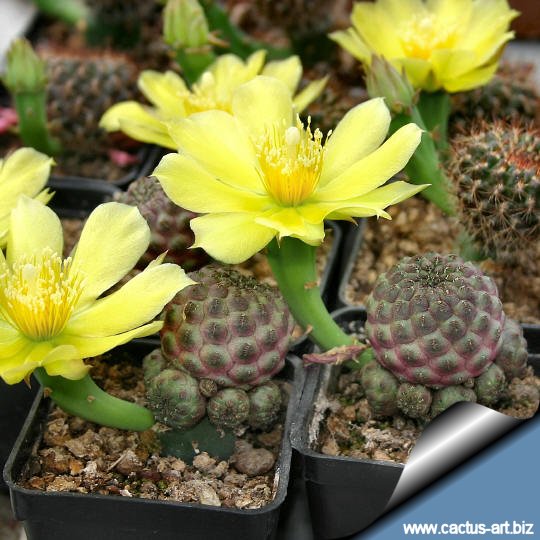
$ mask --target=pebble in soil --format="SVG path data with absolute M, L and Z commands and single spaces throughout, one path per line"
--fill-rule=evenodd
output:
M 227 461 L 215 459 L 204 452 L 198 453 L 191 466 L 177 457 L 160 456 L 156 430 L 164 427 L 157 425 L 154 429 L 139 433 L 98 426 L 67 414 L 56 407 L 52 407 L 46 422 L 41 444 L 29 461 L 20 482 L 25 487 L 49 492 L 60 491 L 107 494 L 122 496 L 195 503 L 232 508 L 259 509 L 274 498 L 274 469 L 281 441 L 282 425 L 278 424 L 268 433 L 246 430 L 237 440 L 235 453 Z M 127 362 L 111 363 L 112 359 L 106 357 L 101 361 L 97 361 L 91 374 L 107 391 L 124 399 L 144 403 L 144 386 L 141 369 Z
M 388 270 L 402 258 L 432 251 L 442 253 L 455 253 L 459 226 L 456 219 L 445 216 L 437 207 L 420 197 L 414 197 L 390 208 L 391 221 L 369 219 L 366 225 L 363 240 L 350 278 L 345 291 L 346 301 L 352 305 L 363 305 L 379 274 Z M 517 260 L 511 265 L 505 265 L 489 259 L 479 263 L 480 268 L 496 282 L 505 313 L 509 317 L 525 323 L 540 324 L 540 242 L 530 248 L 536 252 L 523 254 L 524 261 Z

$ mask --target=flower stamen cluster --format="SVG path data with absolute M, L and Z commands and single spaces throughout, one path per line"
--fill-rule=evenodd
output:
M 0 277 L 0 312 L 3 318 L 19 329 L 27 337 L 36 341 L 49 339 L 61 333 L 68 321 L 80 297 L 84 282 L 80 273 L 72 271 L 72 258 L 63 259 L 47 247 L 40 256 L 35 256 L 13 263 L 12 268 L 6 267 Z
M 307 199 L 317 188 L 321 174 L 324 155 L 324 148 L 322 142 L 322 132 L 318 129 L 311 131 L 309 119 L 306 128 L 298 118 L 296 126 L 287 127 L 285 123 L 267 128 L 265 132 L 256 143 L 256 153 L 261 169 L 261 179 L 268 193 L 273 197 L 275 201 L 285 206 L 296 206 Z

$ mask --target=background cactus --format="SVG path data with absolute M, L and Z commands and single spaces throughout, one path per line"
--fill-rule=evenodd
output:
M 496 119 L 508 121 L 532 122 L 536 120 L 540 99 L 531 76 L 533 68 L 532 64 L 507 62 L 501 64 L 496 74 L 487 84 L 466 92 L 460 92 L 452 95 L 452 111 L 449 121 L 449 130 L 453 135 L 468 132 L 473 124 L 478 121 L 492 121 Z
M 167 252 L 165 261 L 179 264 L 186 271 L 193 271 L 208 263 L 210 259 L 204 250 L 198 248 L 194 249 L 188 249 L 194 242 L 194 235 L 189 225 L 190 220 L 198 215 L 176 205 L 167 197 L 160 184 L 154 177 L 141 177 L 130 184 L 128 190 L 117 195 L 116 199 L 120 202 L 136 206 L 146 220 L 150 228 L 151 236 L 149 247 L 137 265 L 143 268 L 162 253 Z
M 471 132 L 455 138 L 449 165 L 449 172 L 453 182 L 460 221 L 468 235 L 483 253 L 499 259 L 509 259 L 526 249 L 526 245 L 538 241 L 540 234 L 540 131 L 533 129 L 499 122 L 494 124 L 483 123 Z
M 51 134 L 60 141 L 64 150 L 93 156 L 97 150 L 109 149 L 110 143 L 109 135 L 98 125 L 101 117 L 107 109 L 117 102 L 135 98 L 136 92 L 137 67 L 124 56 L 110 53 L 101 55 L 97 54 L 78 56 L 60 53 L 43 53 L 46 64 L 48 98 L 47 103 L 47 114 Z
M 430 254 L 405 258 L 387 272 L 380 275 L 367 302 L 366 334 L 373 348 L 376 360 L 369 363 L 361 370 L 361 382 L 369 404 L 375 416 L 388 416 L 398 413 L 422 421 L 430 420 L 458 401 L 472 401 L 488 406 L 494 406 L 509 398 L 509 385 L 513 379 L 527 377 L 527 350 L 521 327 L 504 315 L 495 284 L 470 263 L 464 263 L 458 256 Z M 538 391 L 534 398 L 538 406 Z

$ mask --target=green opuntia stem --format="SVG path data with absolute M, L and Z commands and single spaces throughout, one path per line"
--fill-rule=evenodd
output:
M 448 121 L 451 110 L 451 103 L 449 94 L 442 91 L 436 92 L 421 92 L 418 100 L 417 108 L 427 128 L 433 135 L 434 142 L 439 152 L 446 152 L 448 148 Z
M 87 21 L 90 17 L 90 11 L 84 0 L 33 0 L 34 3 L 40 11 L 55 18 L 58 18 L 71 25 L 75 25 L 83 21 Z
M 215 54 L 212 52 L 189 52 L 184 49 L 178 49 L 176 55 L 176 60 L 180 67 L 181 67 L 184 79 L 191 85 L 197 81 L 200 76 L 216 58 Z
M 231 22 L 226 11 L 214 0 L 202 0 L 201 4 L 205 12 L 209 27 L 211 31 L 217 31 L 220 38 L 228 42 L 230 51 L 241 58 L 245 59 L 251 54 L 260 49 L 265 49 L 268 53 L 268 59 L 277 59 L 284 58 L 292 54 L 288 49 L 280 48 L 276 48 L 264 43 L 252 40 Z
M 319 286 L 317 284 L 317 276 L 315 260 L 316 248 L 292 237 L 285 237 L 279 243 L 274 239 L 269 245 L 267 255 L 273 274 L 295 320 L 304 330 L 309 332 L 308 336 L 323 350 L 328 350 L 339 346 L 352 344 L 353 340 L 333 320 L 322 300 Z
M 121 429 L 136 431 L 143 431 L 149 429 L 155 422 L 153 415 L 149 410 L 141 406 L 114 397 L 98 387 L 89 375 L 79 380 L 69 380 L 59 376 L 49 376 L 43 368 L 39 368 L 33 372 L 36 378 L 54 402 L 67 413 L 78 416 L 86 420 L 105 426 Z
M 51 156 L 58 155 L 61 151 L 61 145 L 58 141 L 51 137 L 47 126 L 46 105 L 46 98 L 45 91 L 33 93 L 22 92 L 14 94 L 14 99 L 18 117 L 20 136 L 25 145 Z
M 457 242 L 457 248 L 461 257 L 466 261 L 476 262 L 484 260 L 487 258 L 486 254 L 482 252 L 482 250 L 478 248 L 468 234 L 463 230 L 459 235 Z
M 389 132 L 393 133 L 408 123 L 413 122 L 424 130 L 420 144 L 404 169 L 411 183 L 418 184 L 432 184 L 421 192 L 422 196 L 434 203 L 446 214 L 451 215 L 455 213 L 449 189 L 449 182 L 444 172 L 439 159 L 439 155 L 433 139 L 424 121 L 417 108 L 413 106 L 410 114 L 397 114 L 392 120 Z

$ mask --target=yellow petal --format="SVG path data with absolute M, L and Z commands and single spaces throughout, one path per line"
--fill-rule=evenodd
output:
M 344 206 L 335 210 L 328 215 L 328 219 L 348 219 L 351 217 L 366 217 L 373 216 L 382 217 L 386 219 L 391 219 L 391 216 L 383 209 L 389 206 L 400 202 L 412 196 L 426 188 L 429 185 L 413 185 L 400 181 L 396 181 L 375 190 L 365 195 L 346 201 L 348 206 Z
M 184 82 L 180 76 L 172 71 L 168 71 L 163 74 L 159 72 L 150 70 L 145 70 L 140 75 L 138 81 L 138 86 L 147 99 L 164 114 L 170 117 L 183 116 L 184 112 L 183 105 L 183 95 L 186 95 L 188 91 Z
M 204 87 L 210 79 L 215 95 L 221 103 L 229 103 L 233 92 L 237 87 L 255 77 L 260 71 L 264 63 L 266 52 L 261 50 L 252 54 L 245 63 L 237 56 L 232 54 L 226 54 L 219 57 L 206 71 L 214 77 L 209 79 L 203 72 L 195 87 Z
M 148 336 L 159 332 L 163 325 L 163 321 L 156 321 L 126 332 L 111 336 L 99 337 L 95 337 L 71 335 L 64 332 L 54 339 L 57 344 L 71 345 L 79 351 L 80 358 L 90 358 L 104 353 L 135 338 Z
M 278 234 L 278 238 L 286 237 L 288 236 L 297 238 L 311 245 L 317 245 L 321 243 L 324 238 L 324 224 L 322 220 L 318 223 L 311 223 L 305 220 L 299 208 L 291 207 L 271 210 L 256 218 L 256 223 L 275 230 Z
M 328 183 L 325 187 L 318 190 L 315 196 L 318 201 L 342 201 L 363 195 L 378 187 L 404 168 L 420 142 L 422 132 L 416 124 L 407 124 L 394 133 L 382 146 L 347 169 L 339 176 Z
M 232 101 L 232 108 L 234 116 L 247 128 L 252 137 L 257 137 L 264 133 L 269 126 L 285 123 L 291 125 L 293 118 L 292 97 L 286 86 L 279 80 L 263 76 L 259 76 L 242 85 L 235 91 Z
M 379 7 L 382 12 L 387 13 L 390 18 L 396 23 L 409 19 L 425 12 L 426 8 L 425 3 L 421 0 L 378 0 L 377 6 Z
M 350 28 L 346 30 L 333 32 L 329 34 L 329 38 L 336 42 L 353 56 L 364 63 L 369 64 L 371 60 L 372 52 L 367 45 L 362 39 L 354 28 Z
M 91 304 L 88 308 L 73 315 L 65 329 L 65 333 L 72 335 L 100 337 L 121 333 L 138 327 L 157 316 L 166 304 L 183 288 L 194 283 L 179 266 L 171 264 L 163 264 L 148 268 L 131 279 L 117 291 Z
M 321 187 L 338 176 L 353 164 L 378 148 L 384 140 L 389 129 L 391 118 L 390 113 L 382 98 L 374 98 L 351 109 L 341 120 L 325 145 L 325 153 L 320 182 Z
M 302 73 L 302 66 L 298 56 L 292 56 L 286 59 L 274 61 L 267 63 L 263 69 L 261 75 L 263 75 L 281 80 L 288 88 L 291 94 L 293 95 L 300 81 Z
M 39 363 L 39 367 L 44 367 L 48 375 L 53 376 L 61 376 L 73 380 L 81 379 L 88 373 L 90 366 L 84 364 L 80 352 L 73 345 L 61 345 L 52 349 Z
M 403 55 L 403 51 L 396 32 L 396 21 L 385 11 L 378 4 L 361 2 L 354 5 L 351 17 L 353 25 L 359 36 L 371 51 L 377 51 L 377 54 L 390 58 Z M 398 24 L 402 24 L 402 18 Z
M 319 97 L 323 90 L 328 80 L 328 76 L 321 79 L 316 80 L 311 82 L 302 89 L 293 99 L 293 104 L 296 112 L 300 113 L 312 102 Z
M 267 204 L 268 198 L 257 194 L 238 185 L 230 185 L 209 173 L 190 157 L 184 154 L 169 154 L 164 156 L 152 174 L 157 177 L 168 197 L 181 207 L 198 213 L 219 212 L 248 212 L 259 211 Z M 261 184 L 259 191 L 265 192 Z
M 210 174 L 221 179 L 228 184 L 255 191 L 260 190 L 261 183 L 256 168 L 258 163 L 252 143 L 245 132 L 231 115 L 223 111 L 215 110 L 194 114 L 169 126 L 170 134 L 180 150 L 194 159 Z
M 100 121 L 100 127 L 108 131 L 115 131 L 120 130 L 132 138 L 136 140 L 172 149 L 176 149 L 176 145 L 170 136 L 165 122 L 157 117 L 156 113 L 149 108 L 133 101 L 119 103 L 108 109 Z
M 496 61 L 489 65 L 472 71 L 462 76 L 445 83 L 445 89 L 449 92 L 453 92 L 464 91 L 472 89 L 485 84 L 491 79 L 497 70 L 498 65 Z
M 441 49 L 433 52 L 431 56 L 431 61 L 436 79 L 442 83 L 457 78 L 470 71 L 477 65 L 475 51 L 467 50 L 445 49 Z
M 448 27 L 456 25 L 465 29 L 469 23 L 473 10 L 473 2 L 470 0 L 427 0 L 426 8 L 440 20 L 444 21 Z
M 195 234 L 196 241 L 193 247 L 201 247 L 215 259 L 230 264 L 236 264 L 244 261 L 258 252 L 269 243 L 276 234 L 276 231 L 255 223 L 256 215 L 231 213 L 223 214 L 211 214 L 196 218 L 191 221 L 191 227 Z
M 44 187 L 48 179 L 53 159 L 31 148 L 20 148 L 8 157 L 0 161 L 0 218 L 8 215 L 15 206 L 18 198 L 22 194 L 33 197 L 39 193 Z
M 8 237 L 7 262 L 12 265 L 14 261 L 24 258 L 42 254 L 45 248 L 49 248 L 55 253 L 61 255 L 63 250 L 63 234 L 60 220 L 54 212 L 40 202 L 25 196 L 21 196 L 16 207 L 11 213 L 10 226 Z
M 150 236 L 150 231 L 146 221 L 136 207 L 113 202 L 99 205 L 90 215 L 85 225 L 75 251 L 73 262 L 72 271 L 80 272 L 84 280 L 84 284 L 78 306 L 83 306 L 87 302 L 93 300 L 116 283 L 132 269 L 148 247 Z
M 390 63 L 399 71 L 404 70 L 407 77 L 411 84 L 415 88 L 422 88 L 430 91 L 436 89 L 432 77 L 432 65 L 426 60 L 418 58 L 400 58 L 391 60 Z

